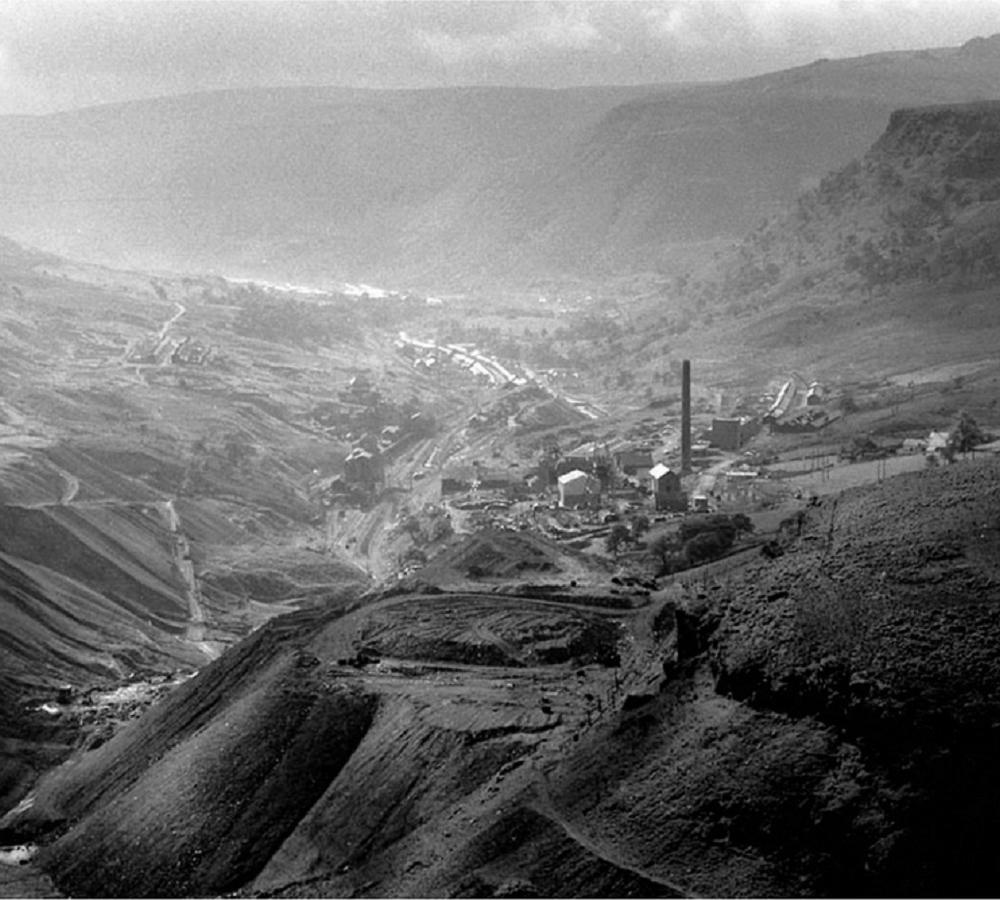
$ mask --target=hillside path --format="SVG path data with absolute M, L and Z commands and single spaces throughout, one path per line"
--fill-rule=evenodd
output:
M 196 645 L 211 659 L 217 658 L 219 650 L 205 640 L 205 620 L 200 591 L 191 556 L 191 550 L 189 542 L 181 527 L 180 519 L 172 499 L 162 504 L 167 516 L 169 532 L 174 536 L 174 561 L 185 584 L 185 592 L 189 608 L 189 621 L 186 633 L 187 640 Z

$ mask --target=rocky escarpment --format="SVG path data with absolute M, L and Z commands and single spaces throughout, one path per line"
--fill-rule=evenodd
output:
M 969 288 L 993 283 L 1000 275 L 1000 170 L 995 163 L 1000 150 L 1000 101 L 896 110 L 891 116 L 886 130 L 863 157 L 824 177 L 818 186 L 802 195 L 786 215 L 762 224 L 746 237 L 721 274 L 698 290 L 744 309 L 784 294 L 867 292 L 916 281 L 954 288 Z

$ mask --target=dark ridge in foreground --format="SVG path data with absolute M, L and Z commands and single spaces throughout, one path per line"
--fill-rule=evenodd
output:
M 976 461 L 891 479 L 868 491 L 851 491 L 814 507 L 776 560 L 755 560 L 726 579 L 680 582 L 627 609 L 516 594 L 412 589 L 372 599 L 341 613 L 309 611 L 272 620 L 100 747 L 47 774 L 21 807 L 0 820 L 5 835 L 41 841 L 40 864 L 63 892 L 93 896 L 191 896 L 226 892 L 273 896 L 923 896 L 992 894 L 999 874 L 992 838 L 1000 827 L 998 752 L 1000 604 L 1000 461 Z

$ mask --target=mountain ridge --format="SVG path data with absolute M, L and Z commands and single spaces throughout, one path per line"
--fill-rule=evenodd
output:
M 990 44 L 825 61 L 736 82 L 557 89 L 481 87 L 390 91 L 320 87 L 243 89 L 123 103 L 32 118 L 8 118 L 0 144 L 0 177 L 9 199 L 0 216 L 0 232 L 71 256 L 133 267 L 226 272 L 287 280 L 409 282 L 429 287 L 527 283 L 536 277 L 598 276 L 636 269 L 670 269 L 678 252 L 737 238 L 759 219 L 793 200 L 801 189 L 863 152 L 893 109 L 923 101 L 956 102 L 990 97 L 1000 81 L 1000 57 Z

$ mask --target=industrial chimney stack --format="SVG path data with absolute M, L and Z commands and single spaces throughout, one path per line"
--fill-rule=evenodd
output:
M 682 360 L 682 400 L 681 423 L 681 472 L 685 474 L 691 472 L 691 368 L 689 360 Z

